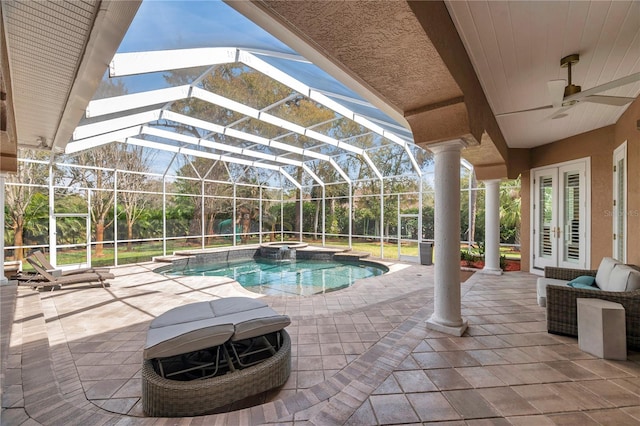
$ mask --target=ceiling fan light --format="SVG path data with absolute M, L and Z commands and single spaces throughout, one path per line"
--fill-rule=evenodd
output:
M 565 99 L 567 97 L 578 93 L 581 92 L 581 86 L 573 85 L 575 84 L 569 84 L 571 85 L 567 85 L 564 90 L 564 95 Z

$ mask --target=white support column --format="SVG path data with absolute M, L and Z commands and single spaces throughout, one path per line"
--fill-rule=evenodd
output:
M 485 188 L 485 267 L 481 272 L 486 274 L 501 275 L 502 271 L 500 267 L 500 255 L 499 251 L 500 245 L 500 214 L 499 189 L 500 179 L 484 180 Z
M 0 285 L 5 285 L 9 283 L 5 276 L 4 271 L 4 263 L 5 259 L 4 254 L 4 246 L 5 224 L 4 216 L 5 206 L 5 179 L 4 175 L 0 174 L 0 230 L 3 230 L 0 234 Z
M 461 336 L 467 328 L 467 321 L 461 317 L 460 264 L 460 154 L 465 145 L 460 139 L 428 146 L 435 156 L 435 240 L 434 244 L 435 254 L 435 271 L 434 312 L 427 322 L 427 328 L 456 336 Z

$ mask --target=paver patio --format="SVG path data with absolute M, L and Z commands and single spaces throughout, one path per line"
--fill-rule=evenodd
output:
M 464 337 L 453 337 L 426 329 L 425 321 L 433 311 L 433 266 L 394 263 L 389 274 L 361 281 L 349 289 L 314 297 L 264 297 L 265 301 L 277 311 L 289 315 L 293 322 L 287 329 L 292 339 L 292 374 L 284 387 L 235 404 L 219 413 L 201 417 L 178 419 L 146 418 L 142 412 L 140 374 L 143 345 L 149 321 L 164 311 L 186 303 L 234 295 L 257 297 L 226 278 L 168 278 L 152 271 L 160 265 L 149 263 L 111 269 L 117 277 L 108 288 L 76 286 L 54 292 L 37 292 L 24 287 L 2 286 L 2 425 L 205 424 L 363 425 L 420 423 L 541 425 L 548 424 L 640 424 L 640 355 L 629 351 L 629 361 L 604 361 L 578 350 L 577 339 L 547 334 L 544 309 L 537 306 L 534 275 L 514 271 L 500 276 L 476 274 L 462 284 L 462 314 L 470 323 Z

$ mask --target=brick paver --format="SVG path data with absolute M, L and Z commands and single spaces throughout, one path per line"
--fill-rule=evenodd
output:
M 640 424 L 640 357 L 631 351 L 627 362 L 596 359 L 577 348 L 577 339 L 546 334 L 545 310 L 536 304 L 535 276 L 517 271 L 498 276 L 476 274 L 462 285 L 462 313 L 471 326 L 462 338 L 427 330 L 424 323 L 432 313 L 433 267 L 398 263 L 387 274 L 360 282 L 347 290 L 310 297 L 264 297 L 274 309 L 291 317 L 292 375 L 283 387 L 240 402 L 209 416 L 171 420 L 170 424 L 239 424 L 338 425 L 399 424 L 442 421 L 496 424 Z M 75 286 L 52 292 L 36 292 L 27 288 L 1 286 L 2 425 L 38 424 L 51 425 L 155 424 L 158 419 L 145 417 L 141 408 L 140 369 L 146 329 L 153 318 L 167 310 L 186 303 L 233 295 L 258 296 L 225 279 L 167 278 L 151 271 L 158 265 L 152 263 L 113 268 L 116 277 L 108 288 Z

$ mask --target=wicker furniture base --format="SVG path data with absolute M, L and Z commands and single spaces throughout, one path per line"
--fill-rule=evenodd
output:
M 187 417 L 208 414 L 218 408 L 282 385 L 287 381 L 291 370 L 291 341 L 287 332 L 282 330 L 282 344 L 279 350 L 271 357 L 256 365 L 221 376 L 201 380 L 187 381 L 178 381 L 165 379 L 158 375 L 154 370 L 150 360 L 144 360 L 142 371 L 142 400 L 143 410 L 147 415 L 155 417 Z
M 549 333 L 578 337 L 577 304 L 577 298 L 595 298 L 621 304 L 625 310 L 626 336 L 627 348 L 635 350 L 640 349 L 640 290 L 621 292 L 575 288 L 564 285 L 560 286 L 551 285 L 546 288 L 547 328 Z M 545 267 L 545 277 L 569 281 L 581 276 L 596 276 L 599 271 L 551 267 Z M 628 265 L 635 269 L 639 268 L 635 265 Z
M 625 309 L 626 335 L 628 349 L 640 350 L 640 290 L 629 292 L 614 292 L 582 289 L 565 286 L 548 286 L 547 291 L 547 329 L 549 333 L 572 336 L 578 336 L 577 309 L 577 298 L 594 298 L 613 302 L 621 304 Z

